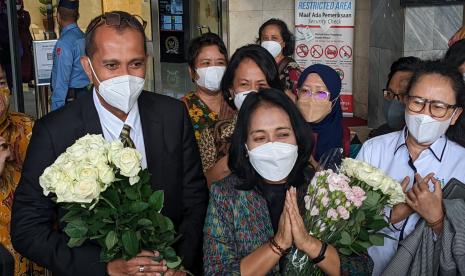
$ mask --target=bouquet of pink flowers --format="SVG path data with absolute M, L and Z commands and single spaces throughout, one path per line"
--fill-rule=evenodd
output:
M 388 225 L 383 215 L 385 205 L 394 205 L 404 201 L 404 194 L 400 184 L 388 176 L 384 172 L 361 161 L 347 158 L 342 161 L 339 172 L 328 170 L 317 172 L 311 182 L 304 198 L 306 211 L 302 215 L 307 229 L 311 235 L 337 248 L 340 254 L 346 255 L 359 254 L 366 252 L 371 245 L 382 245 L 384 241 L 384 236 L 377 232 Z M 290 262 L 288 266 L 288 273 L 294 275 L 324 275 L 321 271 L 308 261 L 308 256 L 295 248 L 291 253 Z

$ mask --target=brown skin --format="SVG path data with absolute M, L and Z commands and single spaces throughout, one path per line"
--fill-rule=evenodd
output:
M 147 57 L 143 45 L 143 36 L 131 27 L 119 32 L 105 24 L 95 30 L 95 40 L 96 50 L 93 56 L 90 57 L 95 73 L 100 81 L 123 75 L 132 75 L 144 78 L 146 70 L 146 61 Z M 161 275 L 158 273 L 167 271 L 166 261 L 156 262 L 150 258 L 159 254 L 158 252 L 142 251 L 138 256 L 127 261 L 120 259 L 112 261 L 107 264 L 107 271 L 110 276 L 129 275 Z M 99 99 L 102 105 L 109 111 L 124 122 L 128 114 L 110 105 L 97 93 Z M 82 56 L 81 62 L 87 75 L 93 82 L 98 92 L 99 83 L 92 72 L 87 56 Z M 144 273 L 139 273 L 139 267 L 144 265 Z
M 227 61 L 225 56 L 220 52 L 217 45 L 211 45 L 202 47 L 195 61 L 195 68 L 203 68 L 213 66 L 226 66 Z M 221 106 L 223 99 L 223 95 L 220 90 L 216 91 L 211 91 L 203 87 L 196 85 L 195 94 L 206 104 L 209 109 L 218 114 L 220 114 Z M 189 67 L 189 75 L 193 80 L 197 80 L 199 77 L 193 69 Z
M 266 41 L 275 41 L 281 44 L 282 49 L 285 47 L 285 43 L 281 35 L 281 33 L 280 28 L 276 25 L 271 24 L 271 25 L 266 26 L 263 30 L 260 36 L 260 38 L 261 42 Z M 281 51 L 279 54 L 275 59 L 276 63 L 279 64 L 279 63 L 284 57 L 282 50 Z
M 99 83 L 111 78 L 124 75 L 130 75 L 145 78 L 147 56 L 144 50 L 143 38 L 141 34 L 132 28 L 127 28 L 120 33 L 115 29 L 104 24 L 95 30 L 95 40 L 96 50 L 91 59 L 95 74 L 93 74 L 87 56 L 81 57 L 81 63 L 87 75 L 93 82 L 98 93 Z M 124 112 L 110 105 L 97 93 L 98 98 L 103 106 L 122 121 L 126 120 L 127 116 Z M 95 73 L 99 79 L 96 78 Z
M 405 218 L 414 211 L 418 213 L 425 221 L 431 224 L 441 219 L 444 215 L 442 207 L 442 191 L 439 181 L 434 178 L 434 173 L 430 173 L 424 178 L 418 174 L 415 175 L 415 184 L 407 194 L 406 204 L 402 204 L 394 207 L 391 221 L 397 222 Z M 411 89 L 410 95 L 425 98 L 431 100 L 437 100 L 452 105 L 456 105 L 455 94 L 450 80 L 438 74 L 430 74 L 421 77 Z M 420 144 L 410 135 L 408 135 L 406 142 L 409 153 L 414 161 L 418 158 L 421 152 L 429 148 L 430 144 Z M 446 115 L 442 118 L 434 118 L 437 120 L 443 121 L 451 119 L 450 125 L 454 125 L 463 110 L 462 108 L 457 108 L 454 113 L 454 109 L 449 109 Z M 442 233 L 443 224 L 441 223 L 432 228 L 438 234 Z M 429 111 L 429 102 L 420 114 L 432 115 Z M 434 185 L 434 192 L 429 191 L 428 186 L 430 180 Z M 419 114 L 413 112 L 406 108 L 407 114 Z M 404 179 L 403 188 L 406 188 L 405 181 L 409 181 Z
M 247 148 L 251 150 L 261 145 L 271 142 L 281 142 L 296 145 L 296 138 L 289 117 L 285 111 L 275 106 L 264 105 L 257 108 L 253 114 L 251 115 L 247 141 Z M 296 247 L 304 252 L 311 258 L 317 257 L 321 249 L 322 243 L 317 239 L 308 234 L 297 206 L 296 190 L 293 187 L 286 195 L 285 205 L 278 226 L 278 230 L 274 238 L 277 244 L 285 250 L 291 247 L 294 242 Z M 240 265 L 241 275 L 263 275 L 267 273 L 279 262 L 280 256 L 274 252 L 269 243 L 266 243 L 241 260 Z M 340 275 L 340 263 L 338 255 L 336 251 L 332 246 L 328 246 L 324 260 L 317 265 L 328 275 Z M 282 185 L 288 180 L 286 178 L 276 182 L 265 180 L 268 184 Z
M 233 81 L 233 85 L 230 90 L 231 97 L 233 98 L 238 93 L 252 90 L 257 91 L 261 88 L 268 88 L 269 84 L 267 83 L 266 76 L 257 64 L 253 60 L 249 59 L 244 59 L 237 68 L 235 72 L 235 76 Z M 205 172 L 207 183 L 209 187 L 215 181 L 217 181 L 225 177 L 231 173 L 228 167 L 228 155 L 219 160 L 214 166 Z

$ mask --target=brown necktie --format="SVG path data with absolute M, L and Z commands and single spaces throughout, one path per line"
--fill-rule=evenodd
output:
M 125 147 L 130 147 L 135 149 L 136 148 L 134 144 L 134 143 L 130 137 L 130 130 L 131 130 L 130 126 L 125 124 L 126 125 L 124 125 L 119 137 Z

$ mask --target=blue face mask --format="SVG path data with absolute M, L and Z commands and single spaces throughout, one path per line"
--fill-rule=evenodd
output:
M 383 108 L 386 121 L 388 125 L 391 129 L 399 130 L 405 126 L 405 105 L 399 101 L 394 99 L 395 100 L 388 100 L 384 99 L 383 102 Z

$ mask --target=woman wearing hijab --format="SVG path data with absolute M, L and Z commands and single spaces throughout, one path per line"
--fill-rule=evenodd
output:
M 306 120 L 311 126 L 315 137 L 316 147 L 312 156 L 317 162 L 321 156 L 329 150 L 335 148 L 343 148 L 343 140 L 342 111 L 340 104 L 341 80 L 337 72 L 329 66 L 321 64 L 314 64 L 305 69 L 300 76 L 297 84 L 298 90 L 298 96 L 297 105 L 300 111 Z

